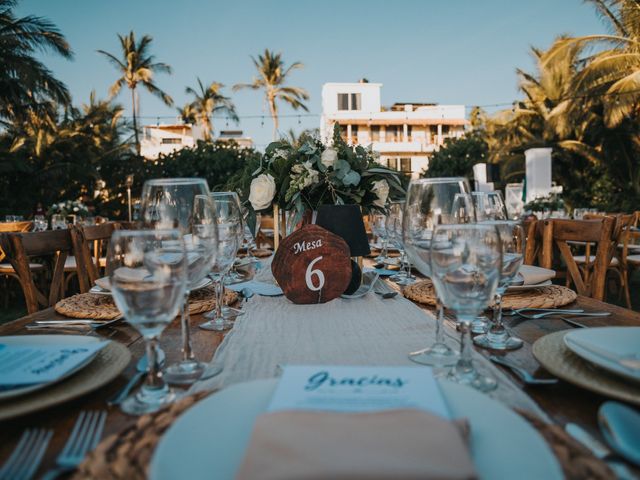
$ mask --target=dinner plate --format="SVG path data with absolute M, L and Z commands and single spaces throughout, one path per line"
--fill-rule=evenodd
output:
M 57 344 L 79 345 L 96 343 L 102 340 L 100 338 L 76 335 L 23 335 L 19 336 L 6 336 L 0 337 L 0 344 L 19 346 L 28 346 L 47 345 L 52 343 Z M 96 352 L 87 358 L 82 362 L 65 374 L 53 381 L 40 383 L 33 385 L 28 385 L 4 391 L 0 390 L 0 400 L 3 400 L 23 395 L 49 386 L 59 382 L 80 370 L 86 366 L 97 356 L 98 352 Z
M 151 463 L 150 476 L 151 480 L 168 480 L 178 478 L 187 478 L 191 480 L 230 479 L 235 477 L 249 442 L 255 419 L 266 410 L 278 380 L 270 379 L 236 384 L 208 397 L 197 404 L 180 417 L 164 435 L 154 453 Z M 445 381 L 441 381 L 442 391 L 455 418 L 466 417 L 471 424 L 470 449 L 479 477 L 483 479 L 516 478 L 520 480 L 535 479 L 562 479 L 563 475 L 560 467 L 552 452 L 540 435 L 521 417 L 501 404 L 472 389 Z
M 106 295 L 111 295 L 109 277 L 103 277 L 95 280 L 96 285 L 90 289 L 90 293 Z M 190 290 L 193 292 L 199 290 L 208 286 L 213 282 L 209 277 L 206 277 L 197 283 L 195 287 Z
M 541 287 L 553 285 L 551 280 L 547 280 L 545 281 L 540 283 L 529 285 L 516 285 L 508 287 L 507 292 L 520 291 L 524 291 L 533 289 Z
M 640 327 L 601 327 L 597 328 L 582 329 L 569 332 L 564 338 L 564 344 L 575 354 L 601 368 L 640 383 L 640 369 L 630 369 L 615 361 L 614 356 L 628 356 L 632 358 L 637 355 L 640 361 Z

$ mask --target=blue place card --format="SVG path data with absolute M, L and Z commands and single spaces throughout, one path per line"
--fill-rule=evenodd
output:
M 288 410 L 305 410 L 343 412 L 371 412 L 404 408 L 420 409 L 450 420 L 450 414 L 440 388 L 430 367 L 386 367 L 364 366 L 290 365 L 283 368 L 283 372 L 268 408 L 269 412 Z

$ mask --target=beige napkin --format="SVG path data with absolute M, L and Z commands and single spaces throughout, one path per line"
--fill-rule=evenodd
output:
M 370 480 L 394 478 L 403 480 L 416 479 L 474 479 L 476 475 L 461 429 L 456 424 L 422 411 L 414 410 L 394 410 L 374 413 L 345 413 L 290 411 L 263 414 L 257 419 L 246 455 L 237 476 L 237 480 L 318 480 L 322 479 L 343 480 L 352 479 Z
M 555 277 L 555 271 L 535 266 L 527 265 L 521 265 L 518 273 L 523 277 L 524 281 L 524 285 L 533 285 L 544 282 L 551 279 Z

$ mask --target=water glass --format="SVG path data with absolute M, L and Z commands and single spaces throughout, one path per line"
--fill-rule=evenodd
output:
M 392 202 L 389 206 L 389 211 L 386 222 L 386 229 L 390 240 L 399 248 L 400 254 L 400 272 L 390 277 L 390 280 L 400 285 L 405 286 L 415 283 L 416 279 L 411 273 L 411 265 L 405 252 L 403 240 L 403 215 L 405 202 Z
M 499 280 L 494 299 L 493 318 L 486 333 L 476 336 L 473 340 L 476 345 L 497 350 L 510 350 L 520 348 L 523 344 L 522 340 L 510 334 L 503 324 L 502 313 L 502 298 L 516 276 L 523 261 L 525 249 L 525 231 L 518 221 L 496 221 L 485 223 L 495 226 L 499 234 L 502 251 L 502 266 Z
M 48 223 L 45 216 L 43 215 L 35 215 L 34 218 L 34 231 L 46 231 L 48 226 Z
M 114 301 L 128 323 L 140 332 L 145 340 L 148 369 L 145 382 L 142 387 L 123 402 L 121 407 L 124 412 L 134 415 L 140 415 L 155 411 L 176 398 L 175 393 L 170 390 L 163 379 L 158 360 L 156 350 L 158 339 L 165 327 L 175 318 L 183 301 L 187 278 L 187 258 L 183 238 L 178 230 L 157 230 L 135 231 L 120 230 L 114 233 L 110 242 L 107 257 L 107 269 Z
M 58 214 L 53 214 L 52 217 L 51 222 L 51 226 L 52 230 L 56 230 L 65 229 L 67 228 L 67 223 L 64 215 Z
M 507 211 L 501 192 L 497 191 L 490 192 L 472 192 L 472 196 L 476 213 L 476 217 L 478 222 L 490 220 L 507 220 L 508 216 Z
M 436 227 L 431 243 L 431 267 L 434 286 L 444 305 L 454 313 L 462 334 L 460 356 L 458 361 L 449 374 L 447 378 L 458 383 L 468 385 L 485 392 L 497 388 L 497 381 L 491 377 L 482 375 L 473 365 L 470 332 L 471 322 L 487 307 L 495 292 L 499 281 L 502 264 L 502 255 L 499 235 L 495 226 L 480 224 L 464 224 L 462 225 L 440 225 Z

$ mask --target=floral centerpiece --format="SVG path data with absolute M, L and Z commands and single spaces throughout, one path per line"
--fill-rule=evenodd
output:
M 343 205 L 354 204 L 361 206 L 364 213 L 384 210 L 390 198 L 404 196 L 404 190 L 397 173 L 377 163 L 377 157 L 371 150 L 360 146 L 350 146 L 342 138 L 336 124 L 331 145 L 325 145 L 317 138 L 307 138 L 297 147 L 284 140 L 274 142 L 268 145 L 259 168 L 253 173 L 249 193 L 249 202 L 255 211 L 267 210 L 276 204 L 282 211 L 296 211 L 295 222 L 300 221 L 306 211 L 313 211 L 323 204 Z
M 68 200 L 64 202 L 55 203 L 48 208 L 47 215 L 49 217 L 55 214 L 58 214 L 66 216 L 71 215 L 75 215 L 82 218 L 89 216 L 89 210 L 85 204 L 78 200 Z

